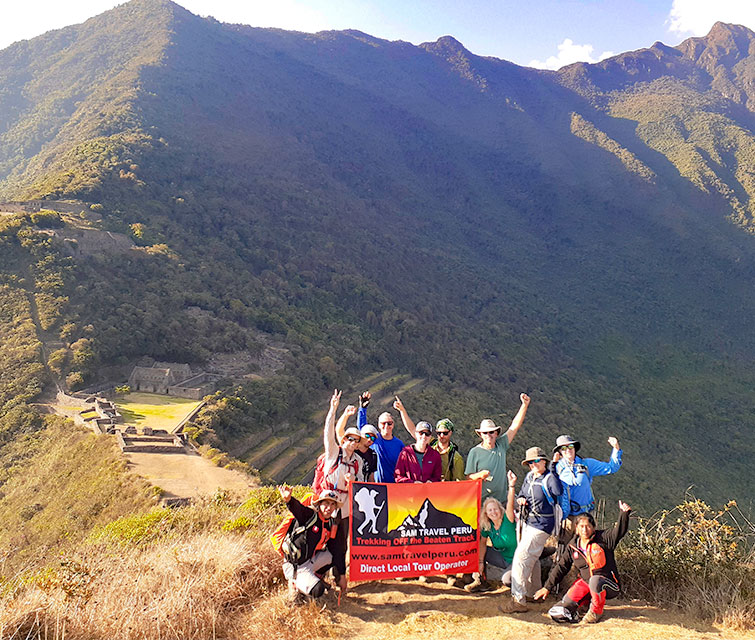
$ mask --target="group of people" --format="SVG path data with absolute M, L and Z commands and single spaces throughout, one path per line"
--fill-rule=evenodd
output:
M 367 408 L 372 400 L 369 391 L 359 395 L 359 407 L 348 405 L 336 421 L 341 394 L 337 389 L 331 397 L 323 435 L 325 452 L 318 461 L 310 506 L 301 503 L 292 496 L 290 487 L 278 487 L 295 520 L 300 549 L 285 556 L 284 569 L 291 593 L 317 597 L 326 590 L 322 572 L 332 567 L 342 593 L 348 588 L 345 576 L 349 520 L 348 487 L 352 481 L 372 481 L 386 483 L 482 480 L 479 570 L 465 581 L 463 576 L 448 576 L 449 582 L 473 592 L 491 590 L 493 578 L 511 587 L 511 598 L 500 607 L 509 614 L 528 611 L 527 600 L 546 599 L 574 564 L 581 577 L 549 612 L 554 621 L 577 622 L 579 606 L 589 606 L 584 622 L 597 622 L 602 616 L 605 600 L 619 594 L 619 584 L 613 550 L 628 529 L 629 507 L 620 501 L 619 518 L 613 530 L 597 530 L 591 512 L 596 508 L 591 484 L 593 477 L 615 473 L 622 464 L 622 452 L 615 436 L 608 439 L 612 451 L 607 462 L 578 456 L 582 444 L 570 435 L 559 435 L 549 457 L 541 447 L 528 447 L 522 466 L 528 470 L 517 494 L 516 487 L 517 476 L 507 468 L 507 450 L 523 425 L 531 399 L 521 393 L 519 409 L 506 432 L 490 418 L 482 421 L 476 432 L 482 441 L 468 452 L 466 463 L 453 439 L 454 425 L 447 417 L 432 425 L 424 420 L 415 424 L 398 395 L 392 404 L 415 443 L 406 446 L 394 433 L 395 419 L 389 410 L 378 415 L 377 428 L 367 422 Z M 550 537 L 561 540 L 551 572 L 543 586 L 539 560 Z M 348 426 L 356 414 L 356 426 Z

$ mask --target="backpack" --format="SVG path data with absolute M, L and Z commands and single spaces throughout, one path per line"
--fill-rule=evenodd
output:
M 307 544 L 308 532 L 316 523 L 319 518 L 316 510 L 310 519 L 304 525 L 290 526 L 288 531 L 281 545 L 281 550 L 285 560 L 296 567 L 301 564 L 312 555 Z
M 288 512 L 274 532 L 271 534 L 270 539 L 273 547 L 279 554 L 285 558 L 286 554 L 283 548 L 284 543 L 295 519 L 292 513 Z M 308 494 L 302 499 L 301 504 L 310 507 L 312 499 L 316 496 L 313 494 Z
M 335 489 L 325 482 L 325 477 L 337 469 L 342 460 L 342 451 L 339 447 L 337 459 L 331 469 L 326 474 L 325 465 L 325 453 L 322 453 L 317 459 L 312 487 L 315 495 L 320 495 L 321 492 L 327 489 Z

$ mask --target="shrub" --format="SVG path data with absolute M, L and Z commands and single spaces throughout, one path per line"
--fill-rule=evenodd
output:
M 716 512 L 701 500 L 689 499 L 672 510 L 662 511 L 647 519 L 640 519 L 639 526 L 619 549 L 625 589 L 632 595 L 666 606 L 675 606 L 705 618 L 737 628 L 750 628 L 755 626 L 755 527 L 732 501 Z
M 33 224 L 41 228 L 59 228 L 64 226 L 64 223 L 59 213 L 51 210 L 41 209 L 40 211 L 31 213 L 30 218 Z

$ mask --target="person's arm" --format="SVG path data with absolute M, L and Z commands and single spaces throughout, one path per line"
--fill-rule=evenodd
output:
M 331 553 L 334 567 L 339 576 L 345 577 L 346 571 L 346 556 L 347 544 L 345 531 L 344 527 L 338 526 L 336 536 L 327 541 L 326 546 Z M 339 587 L 345 592 L 344 584 L 339 579 Z
M 619 500 L 619 517 L 616 523 L 612 529 L 604 531 L 603 536 L 603 541 L 606 546 L 613 549 L 617 546 L 619 542 L 627 532 L 629 527 L 629 516 L 631 512 L 631 507 L 627 504 Z
M 357 427 L 361 429 L 365 425 L 367 424 L 366 408 L 369 404 L 371 398 L 371 394 L 368 390 L 359 396 L 359 407 L 357 419 Z
M 439 453 L 432 448 L 428 448 L 425 453 L 426 457 L 431 451 L 436 455 L 432 457 L 433 461 L 433 467 L 430 482 L 438 482 L 442 481 L 442 461 Z
M 277 487 L 279 492 L 287 507 L 297 521 L 301 522 L 305 522 L 312 516 L 312 509 L 301 504 L 292 494 L 292 488 L 287 485 L 281 485 Z
M 544 599 L 553 589 L 555 585 L 559 584 L 568 573 L 572 565 L 572 554 L 568 548 L 566 553 L 562 553 L 557 564 L 554 564 L 550 571 L 546 582 L 540 590 L 534 595 L 535 599 Z
M 325 456 L 326 460 L 332 460 L 337 457 L 337 453 L 338 445 L 335 439 L 335 416 L 340 400 L 341 392 L 336 389 L 331 397 L 330 401 L 329 410 L 325 420 L 323 440 L 324 442 Z
M 608 462 L 604 462 L 589 458 L 583 461 L 587 467 L 591 476 L 599 476 L 612 474 L 619 470 L 622 464 L 622 450 L 620 449 L 618 440 L 614 437 L 611 437 L 607 440 L 612 447 L 611 455 Z
M 395 400 L 393 404 L 394 409 L 395 409 L 400 413 L 402 422 L 405 428 L 416 441 L 416 433 L 415 424 L 409 416 L 402 402 L 398 396 L 395 396 Z
M 548 472 L 544 480 L 552 498 L 556 501 L 560 498 L 562 491 L 562 485 L 557 475 L 552 472 Z
M 336 442 L 340 443 L 343 438 L 348 421 L 357 413 L 356 407 L 352 405 L 348 405 L 340 417 L 335 428 Z
M 505 515 L 509 522 L 514 523 L 515 521 L 515 485 L 517 477 L 512 471 L 507 471 L 508 486 L 507 499 L 505 507 Z
M 458 450 L 457 450 L 454 456 L 453 466 L 451 470 L 451 479 L 454 481 L 464 480 L 464 461 L 462 456 Z
M 394 472 L 394 481 L 397 483 L 405 483 L 414 482 L 410 476 L 409 463 L 408 456 L 405 450 L 402 450 L 399 455 Z
M 511 443 L 521 427 L 527 412 L 528 407 L 530 403 L 530 397 L 525 393 L 520 394 L 521 405 L 519 410 L 506 433 L 507 438 L 509 443 Z
M 486 469 L 480 471 L 472 473 L 467 475 L 467 479 L 472 480 L 479 480 L 477 479 L 484 480 L 490 475 L 490 471 Z

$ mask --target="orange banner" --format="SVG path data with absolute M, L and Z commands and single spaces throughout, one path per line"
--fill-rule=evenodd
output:
M 444 574 L 477 572 L 479 543 L 478 516 L 480 500 L 481 480 L 454 482 L 390 484 L 354 482 L 350 486 L 351 516 L 350 580 L 357 581 Z

